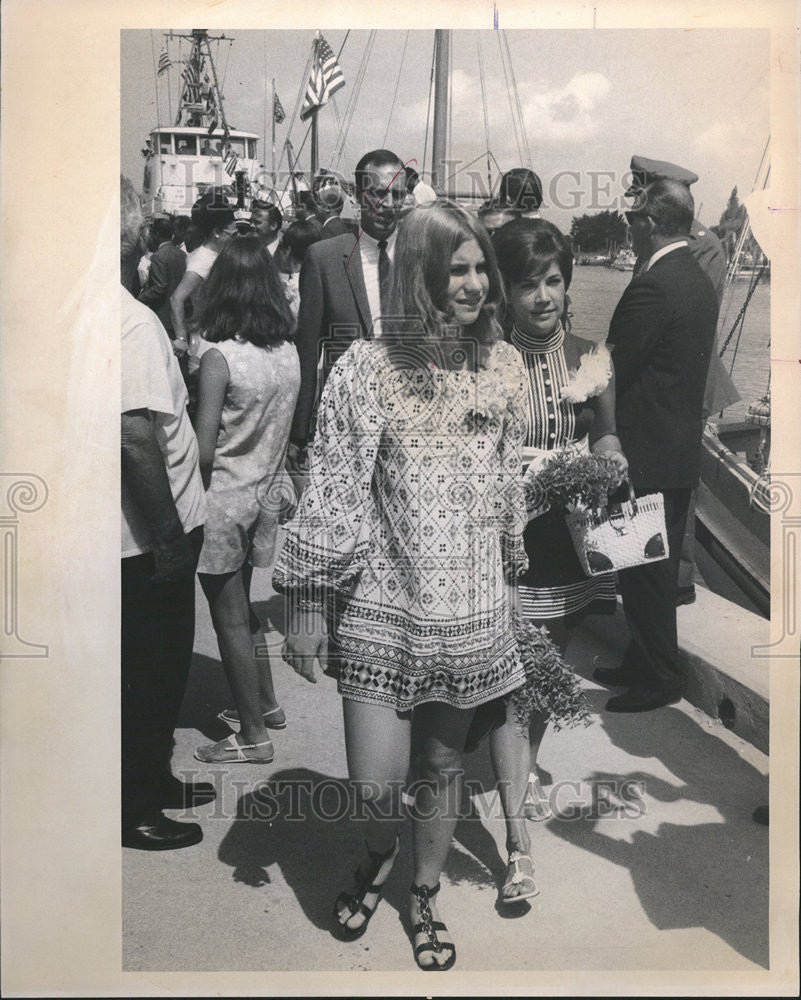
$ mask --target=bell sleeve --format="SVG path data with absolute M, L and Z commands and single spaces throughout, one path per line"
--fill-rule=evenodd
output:
M 302 606 L 323 607 L 331 591 L 350 592 L 364 566 L 366 556 L 373 543 L 372 532 L 376 519 L 372 490 L 372 483 L 384 421 L 378 398 L 378 381 L 374 347 L 365 341 L 356 341 L 334 366 L 324 388 L 318 412 L 317 428 L 312 448 L 309 477 L 294 517 L 285 527 L 285 540 L 273 572 L 273 587 L 280 593 L 292 594 Z

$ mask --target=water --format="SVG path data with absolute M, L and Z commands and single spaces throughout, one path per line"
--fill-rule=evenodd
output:
M 742 398 L 723 413 L 726 420 L 744 420 L 749 405 L 759 400 L 767 390 L 770 367 L 770 287 L 763 276 L 748 306 L 736 356 L 734 352 L 736 335 L 721 359 L 729 371 L 734 357 L 732 378 Z M 572 321 L 572 330 L 576 335 L 600 342 L 606 338 L 611 318 L 618 301 L 632 277 L 631 272 L 617 271 L 611 268 L 575 266 L 570 290 Z M 738 280 L 724 296 L 718 340 L 718 350 L 722 346 L 746 297 L 749 286 L 749 280 Z

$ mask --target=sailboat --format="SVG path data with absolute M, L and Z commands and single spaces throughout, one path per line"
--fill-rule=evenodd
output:
M 701 479 L 696 501 L 696 539 L 713 562 L 704 568 L 704 575 L 712 577 L 719 571 L 718 584 L 727 596 L 766 617 L 770 617 L 770 375 L 762 398 L 751 403 L 744 420 L 719 419 L 706 425 L 702 442 Z M 733 341 L 735 357 L 749 304 L 758 286 L 769 275 L 769 255 L 766 199 L 770 168 L 768 139 L 751 196 L 745 200 L 746 213 L 729 266 L 719 331 L 723 354 Z M 728 327 L 728 306 L 736 283 L 748 280 L 749 284 L 744 301 L 732 325 Z M 745 249 L 753 232 L 759 242 L 761 262 L 755 267 L 754 258 Z

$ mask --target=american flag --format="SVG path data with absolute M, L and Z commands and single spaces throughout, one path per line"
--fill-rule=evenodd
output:
M 171 67 L 171 62 L 166 47 L 165 47 L 160 54 L 158 64 L 158 75 L 160 75 Z
M 185 67 L 181 75 L 184 81 L 186 90 L 186 96 L 191 103 L 200 103 L 201 97 L 201 82 L 199 70 L 197 64 L 193 62 L 189 62 Z
M 225 157 L 224 165 L 226 173 L 230 176 L 234 175 L 239 162 L 237 154 L 233 149 L 229 149 Z
M 331 96 L 345 84 L 344 76 L 331 48 L 324 38 L 320 33 L 316 43 L 316 49 L 310 76 L 306 90 L 303 108 L 300 116 L 301 120 L 305 120 L 311 115 L 313 111 L 325 104 Z
M 274 109 L 273 114 L 275 123 L 278 124 L 282 123 L 285 119 L 285 113 L 277 94 L 274 94 Z

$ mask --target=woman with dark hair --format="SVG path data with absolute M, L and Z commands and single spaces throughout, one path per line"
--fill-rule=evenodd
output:
M 259 623 L 250 609 L 249 594 L 252 567 L 271 567 L 283 488 L 283 461 L 299 385 L 299 364 L 292 338 L 295 327 L 269 254 L 256 236 L 233 236 L 218 254 L 203 288 L 201 323 L 205 338 L 201 359 L 196 423 L 201 473 L 207 490 L 208 512 L 198 574 L 209 605 L 223 664 L 237 710 L 222 713 L 222 718 L 241 734 L 196 750 L 196 758 L 207 763 L 235 761 L 267 764 L 274 757 L 268 729 L 285 728 L 285 716 L 277 702 Z
M 612 459 L 624 475 L 628 465 L 616 434 L 614 404 L 614 373 L 609 349 L 570 333 L 567 292 L 572 278 L 573 258 L 570 242 L 553 224 L 541 219 L 515 219 L 493 232 L 493 243 L 506 290 L 507 306 L 504 325 L 510 342 L 521 354 L 527 373 L 527 424 L 523 459 L 531 474 L 556 451 L 592 452 Z M 518 579 L 522 615 L 535 625 L 545 625 L 562 654 L 574 627 L 589 613 L 614 613 L 616 598 L 614 574 L 586 577 L 575 554 L 561 510 L 530 511 L 524 537 L 530 568 Z M 510 851 L 509 876 L 501 894 L 504 902 L 514 902 L 536 893 L 524 817 L 545 821 L 552 814 L 536 773 L 537 754 L 548 720 L 536 713 L 522 739 L 519 726 L 509 721 L 492 732 L 490 743 L 497 776 L 506 793 L 502 798 L 507 818 L 507 845 Z
M 438 971 L 452 967 L 456 950 L 437 914 L 438 883 L 455 828 L 460 756 L 475 707 L 517 689 L 524 683 L 507 588 L 525 564 L 522 542 L 524 510 L 520 472 L 525 376 L 517 351 L 503 341 L 495 316 L 504 296 L 487 231 L 455 204 L 440 203 L 412 210 L 399 226 L 393 267 L 392 308 L 380 339 L 355 341 L 332 369 L 320 403 L 308 484 L 276 565 L 274 585 L 293 599 L 284 657 L 304 678 L 313 681 L 316 656 L 336 672 L 342 698 L 349 773 L 366 811 L 366 856 L 353 892 L 341 894 L 334 906 L 334 931 L 349 941 L 364 934 L 398 853 L 397 825 L 414 735 L 414 784 L 407 790 L 412 804 L 414 869 L 410 905 L 415 961 L 423 970 Z
M 322 229 L 316 219 L 305 219 L 307 220 L 293 222 L 282 234 L 275 253 L 274 260 L 279 271 L 285 295 L 293 315 L 297 318 L 300 300 L 299 291 L 299 273 L 309 247 L 323 238 Z

